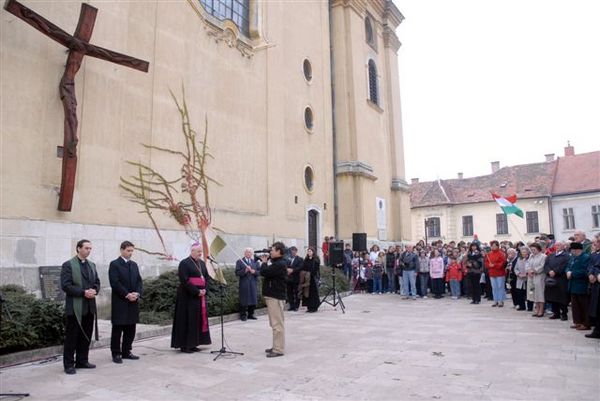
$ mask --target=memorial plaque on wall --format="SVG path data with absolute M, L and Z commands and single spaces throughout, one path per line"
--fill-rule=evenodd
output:
M 45 299 L 60 300 L 65 300 L 65 294 L 61 288 L 61 279 L 60 281 L 61 266 L 40 266 L 39 269 L 40 285 L 42 293 L 42 297 Z

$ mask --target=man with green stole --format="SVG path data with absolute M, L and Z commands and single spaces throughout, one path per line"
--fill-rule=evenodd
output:
M 92 369 L 97 366 L 88 362 L 89 349 L 96 313 L 96 305 L 95 298 L 100 288 L 100 283 L 95 264 L 88 259 L 93 246 L 89 240 L 81 239 L 77 244 L 76 249 L 77 255 L 63 264 L 61 271 L 61 286 L 66 295 L 66 303 L 65 307 L 66 317 L 66 324 L 63 359 L 65 374 L 76 374 L 76 368 L 85 369 Z M 96 337 L 98 336 L 96 327 Z

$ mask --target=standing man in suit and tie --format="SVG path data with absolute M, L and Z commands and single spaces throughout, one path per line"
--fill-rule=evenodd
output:
M 142 293 L 142 282 L 137 263 L 131 260 L 132 255 L 134 251 L 134 245 L 128 241 L 124 241 L 120 247 L 121 256 L 110 263 L 109 268 L 109 279 L 112 290 L 111 319 L 112 324 L 111 343 L 111 350 L 113 362 L 121 364 L 123 359 L 137 360 L 139 357 L 131 353 L 133 341 L 135 337 L 136 325 L 139 319 L 139 299 Z
M 88 240 L 83 239 L 77 242 L 76 249 L 77 255 L 63 264 L 61 270 L 61 288 L 66 294 L 65 310 L 66 314 L 66 323 L 63 360 L 65 374 L 76 374 L 76 368 L 91 369 L 97 367 L 88 361 L 89 348 L 91 341 L 96 313 L 96 307 L 95 298 L 100 288 L 100 282 L 94 263 L 88 259 L 92 249 L 92 243 Z M 98 331 L 96 326 L 96 337 Z
M 289 306 L 289 311 L 298 311 L 300 304 L 300 300 L 299 296 L 298 287 L 300 280 L 300 272 L 302 269 L 304 259 L 298 256 L 297 255 L 297 248 L 293 246 L 289 248 L 290 252 L 290 267 L 293 271 L 288 275 L 287 290 L 287 294 Z
M 254 253 L 252 248 L 246 248 L 244 251 L 244 257 L 238 260 L 236 264 L 235 272 L 239 279 L 240 319 L 245 322 L 247 319 L 256 320 L 254 313 L 258 298 L 258 292 L 257 287 L 260 268 L 259 263 L 253 259 Z

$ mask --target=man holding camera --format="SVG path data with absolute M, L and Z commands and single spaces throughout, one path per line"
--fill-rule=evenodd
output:
M 275 242 L 270 249 L 270 261 L 268 255 L 261 255 L 262 264 L 260 268 L 260 275 L 264 277 L 263 281 L 262 292 L 267 308 L 269 323 L 272 329 L 273 335 L 272 347 L 265 350 L 267 358 L 279 357 L 284 355 L 285 341 L 284 316 L 284 310 L 286 299 L 286 278 L 292 271 L 288 266 L 288 262 L 283 258 L 286 248 L 282 242 Z

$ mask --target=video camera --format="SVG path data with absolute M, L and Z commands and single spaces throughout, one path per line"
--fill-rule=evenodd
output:
M 254 253 L 254 257 L 255 261 L 261 261 L 261 257 L 265 255 L 267 255 L 270 260 L 270 248 L 263 248 L 265 249 L 255 250 Z

